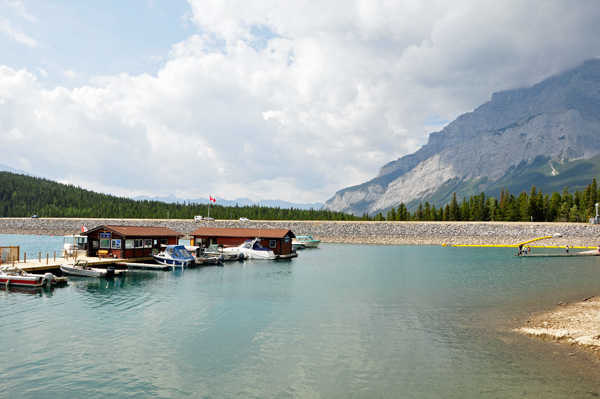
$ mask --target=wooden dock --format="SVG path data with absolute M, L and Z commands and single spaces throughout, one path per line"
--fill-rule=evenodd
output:
M 27 262 L 14 262 L 14 265 L 27 272 L 42 272 L 60 269 L 60 264 L 73 264 L 76 260 L 73 258 L 66 259 L 62 258 L 56 258 L 56 260 L 50 259 L 47 260 L 43 258 L 41 262 L 37 259 L 31 260 L 28 259 Z M 118 263 L 135 263 L 139 262 L 152 261 L 152 257 L 135 258 L 129 259 L 105 258 L 78 256 L 77 260 L 86 260 L 90 266 L 101 268 L 105 268 L 111 265 L 115 265 Z M 12 265 L 13 262 L 7 262 L 2 265 Z

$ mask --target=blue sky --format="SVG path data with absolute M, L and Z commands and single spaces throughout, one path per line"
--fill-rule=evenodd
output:
M 106 1 L 99 0 L 71 1 L 46 1 L 37 0 L 20 2 L 24 7 L 11 6 L 11 2 L 0 3 L 1 15 L 37 44 L 25 45 L 15 40 L 0 40 L 0 51 L 2 62 L 16 69 L 26 68 L 30 71 L 38 73 L 41 82 L 48 86 L 65 85 L 71 87 L 88 81 L 92 76 L 125 73 L 133 75 L 144 73 L 155 74 L 165 62 L 172 44 L 182 41 L 199 29 L 185 17 L 191 11 L 188 2 L 181 0 L 150 0 Z M 80 76 L 76 79 L 65 77 L 66 71 L 71 71 Z M 44 76 L 37 68 L 44 70 L 49 76 Z
M 282 2 L 278 0 L 134 0 L 126 1 L 0 0 L 0 141 L 3 147 L 2 164 L 37 175 L 101 192 L 127 196 L 159 196 L 269 199 L 279 199 L 296 203 L 324 202 L 340 189 L 372 179 L 382 165 L 415 151 L 427 141 L 428 134 L 490 99 L 493 92 L 532 85 L 549 76 L 600 56 L 600 3 L 581 0 L 510 0 L 482 2 L 478 0 L 347 0 Z

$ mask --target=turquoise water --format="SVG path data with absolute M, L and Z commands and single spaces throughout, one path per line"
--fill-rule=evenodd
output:
M 572 301 L 600 293 L 600 259 L 515 259 L 514 249 L 448 248 L 433 246 L 392 246 L 321 244 L 321 248 L 302 251 L 297 259 L 285 261 L 250 261 L 174 272 L 135 272 L 116 280 L 73 278 L 65 288 L 31 290 L 10 288 L 0 290 L 0 397 L 63 398 L 96 397 L 232 398 L 537 398 L 592 397 L 600 394 L 598 362 L 584 352 L 512 333 L 513 328 L 524 323 L 530 313 L 554 307 L 560 301 Z

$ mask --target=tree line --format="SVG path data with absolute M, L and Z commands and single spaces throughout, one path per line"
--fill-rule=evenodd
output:
M 61 184 L 50 180 L 0 171 L 0 217 L 27 217 L 35 214 L 41 217 L 90 218 L 184 219 L 193 219 L 195 215 L 207 216 L 208 204 L 186 203 L 166 203 L 159 201 L 137 200 L 98 193 L 70 185 Z M 269 207 L 256 205 L 248 206 L 233 206 L 211 205 L 210 216 L 216 219 L 238 219 L 242 217 L 257 220 L 363 220 L 362 218 L 349 214 L 324 210 Z
M 525 190 L 516 196 L 505 189 L 501 190 L 499 199 L 492 196 L 487 196 L 484 192 L 458 201 L 455 191 L 451 200 L 447 205 L 436 208 L 428 202 L 420 203 L 414 212 L 409 212 L 405 204 L 401 202 L 397 209 L 393 208 L 387 212 L 387 218 L 381 212 L 375 216 L 373 220 L 416 221 L 506 221 L 569 222 L 588 222 L 590 218 L 596 215 L 595 205 L 600 199 L 600 192 L 595 178 L 583 191 L 576 190 L 572 195 L 566 186 L 561 194 L 555 191 L 550 195 L 544 193 L 532 185 L 529 195 Z

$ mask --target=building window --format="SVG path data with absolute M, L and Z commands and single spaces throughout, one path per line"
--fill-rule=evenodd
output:
M 110 248 L 110 239 L 100 239 L 100 248 L 106 248 L 106 249 Z
M 141 239 L 134 239 L 135 243 L 135 248 L 143 248 L 143 240 Z
M 160 241 L 161 245 L 168 245 L 168 238 L 161 238 Z
M 277 244 L 276 246 L 276 240 L 269 240 L 269 248 L 276 248 Z
M 143 240 L 144 244 L 144 248 L 151 248 L 152 246 L 152 239 L 145 239 Z
M 111 248 L 114 249 L 121 249 L 121 239 L 112 239 L 111 242 Z
M 92 248 L 94 249 L 98 249 L 99 247 L 99 241 L 97 240 L 93 240 L 92 243 Z
M 290 242 L 290 238 L 289 236 L 285 236 L 284 239 L 284 243 L 288 243 Z
M 125 249 L 134 249 L 134 240 L 132 239 L 126 239 L 125 242 Z

